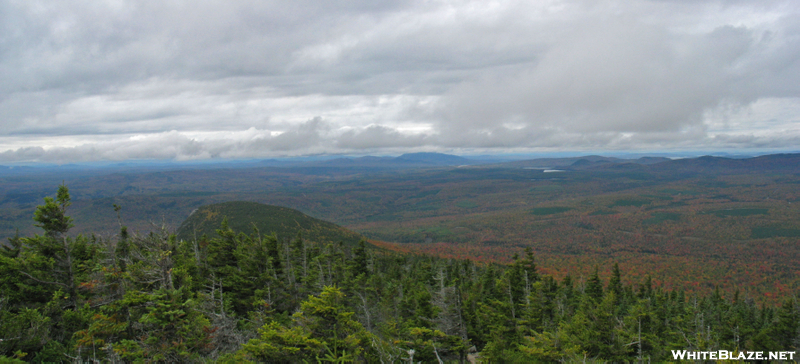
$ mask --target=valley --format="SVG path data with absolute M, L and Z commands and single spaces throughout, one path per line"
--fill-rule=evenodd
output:
M 658 158 L 627 160 L 598 157 L 544 159 L 498 163 L 468 163 L 456 157 L 431 154 L 401 158 L 397 161 L 362 158 L 255 167 L 170 170 L 72 174 L 53 173 L 45 176 L 8 176 L 3 178 L 0 223 L 1 236 L 28 235 L 37 232 L 30 222 L 34 207 L 63 179 L 75 198 L 70 211 L 76 222 L 75 233 L 115 234 L 118 224 L 112 205 L 121 205 L 119 219 L 133 231 L 145 232 L 164 224 L 174 230 L 199 206 L 230 201 L 249 201 L 292 208 L 319 219 L 343 225 L 387 249 L 488 262 L 510 263 L 512 255 L 531 247 L 542 270 L 559 278 L 569 273 L 585 277 L 597 266 L 606 277 L 615 262 L 628 271 L 626 283 L 638 282 L 649 273 L 657 286 L 706 293 L 718 286 L 729 293 L 738 290 L 759 301 L 772 302 L 800 287 L 800 273 L 800 191 L 800 156 L 780 155 L 743 159 L 705 157 L 672 161 Z M 544 173 L 547 168 L 564 170 L 558 173 Z

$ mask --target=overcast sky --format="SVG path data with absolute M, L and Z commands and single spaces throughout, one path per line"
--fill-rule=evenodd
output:
M 360 0 L 224 1 L 140 0 L 72 1 L 0 0 L 0 162 L 60 162 L 141 159 L 257 158 L 317 154 L 393 154 L 412 151 L 479 153 L 522 151 L 790 150 L 800 147 L 800 1 L 776 1 L 618 1 Z

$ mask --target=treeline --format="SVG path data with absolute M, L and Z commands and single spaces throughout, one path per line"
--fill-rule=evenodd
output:
M 743 350 L 786 351 L 800 348 L 800 315 L 795 295 L 788 296 L 779 307 L 760 307 L 744 296 L 723 297 L 719 290 L 706 297 L 687 297 L 682 291 L 666 291 L 652 286 L 649 278 L 633 286 L 623 284 L 620 268 L 615 265 L 607 282 L 599 277 L 597 268 L 586 280 L 568 276 L 560 281 L 538 272 L 531 251 L 508 265 L 478 265 L 468 260 L 448 260 L 419 255 L 404 255 L 376 249 L 363 242 L 353 246 L 314 243 L 299 237 L 284 239 L 255 230 L 250 234 L 234 234 L 225 221 L 214 236 L 204 236 L 195 241 L 181 241 L 164 229 L 145 235 L 129 234 L 122 222 L 116 237 L 68 236 L 73 221 L 66 214 L 71 198 L 63 185 L 55 196 L 38 208 L 33 219 L 44 235 L 11 238 L 0 255 L 0 362 L 198 362 L 202 361 L 291 363 L 306 362 L 464 362 L 471 354 L 486 362 L 518 362 L 671 360 L 670 350 Z

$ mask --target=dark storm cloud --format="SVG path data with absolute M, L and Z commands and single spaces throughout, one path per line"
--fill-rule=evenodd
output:
M 6 0 L 0 3 L 0 160 L 81 160 L 141 158 L 232 158 L 311 153 L 352 153 L 391 150 L 481 148 L 493 151 L 514 148 L 579 149 L 747 148 L 789 148 L 800 134 L 796 111 L 800 102 L 800 6 L 791 1 L 629 1 L 625 2 L 405 1 L 75 1 L 67 2 Z

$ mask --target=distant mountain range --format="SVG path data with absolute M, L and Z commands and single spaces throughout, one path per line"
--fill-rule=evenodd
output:
M 792 167 L 800 154 L 776 154 L 745 158 L 740 156 L 732 157 L 718 157 L 706 156 L 695 158 L 671 159 L 672 158 L 647 156 L 631 159 L 593 155 L 573 157 L 539 158 L 519 160 L 519 156 L 509 157 L 498 156 L 493 158 L 486 156 L 468 157 L 439 153 L 422 152 L 404 154 L 396 157 L 380 156 L 346 157 L 333 158 L 329 156 L 255 160 L 213 160 L 197 162 L 151 161 L 139 161 L 112 163 L 67 164 L 63 165 L 43 164 L 16 165 L 12 166 L 0 165 L 0 177 L 10 176 L 61 174 L 68 173 L 74 175 L 99 175 L 113 173 L 140 173 L 177 170 L 200 170 L 274 168 L 294 169 L 299 173 L 318 174 L 335 172 L 342 173 L 364 173 L 373 171 L 464 166 L 484 166 L 505 168 L 554 169 L 583 170 L 597 168 L 608 168 L 614 165 L 634 165 L 645 166 L 658 164 L 658 169 L 701 170 L 706 169 L 735 168 L 737 172 L 753 168 L 783 169 Z
M 749 158 L 733 158 L 706 156 L 696 158 L 674 159 L 662 157 L 643 157 L 636 159 L 624 159 L 594 155 L 590 156 L 565 158 L 543 158 L 495 164 L 495 166 L 506 167 L 539 169 L 580 170 L 641 170 L 657 174 L 668 173 L 744 173 L 764 171 L 783 171 L 800 170 L 800 154 L 775 154 Z
M 711 170 L 733 172 L 752 172 L 776 170 L 784 171 L 791 170 L 800 170 L 800 154 L 773 154 L 756 157 L 743 159 L 736 159 L 707 156 L 697 158 L 673 160 L 668 164 L 659 164 L 658 167 L 670 167 L 676 170 L 687 171 L 700 171 Z
M 394 157 L 378 157 L 374 156 L 337 158 L 335 159 L 312 162 L 303 162 L 295 164 L 284 164 L 283 167 L 292 167 L 296 166 L 309 167 L 329 167 L 352 168 L 371 168 L 386 169 L 409 168 L 453 166 L 482 164 L 487 162 L 479 161 L 453 155 L 438 153 L 409 153 Z
M 430 167 L 483 166 L 497 168 L 558 169 L 565 170 L 618 169 L 639 169 L 655 172 L 699 172 L 708 171 L 721 172 L 727 169 L 737 173 L 749 170 L 783 170 L 797 168 L 800 164 L 800 154 L 777 154 L 748 158 L 736 158 L 705 156 L 696 158 L 673 159 L 665 157 L 642 157 L 634 159 L 627 159 L 595 155 L 561 158 L 541 158 L 503 162 L 471 158 L 439 153 L 411 153 L 395 157 L 379 157 L 371 156 L 352 158 L 342 158 L 320 161 L 306 161 L 280 165 L 284 167 L 361 169 L 370 170 L 420 168 Z
M 627 163 L 641 164 L 645 165 L 671 161 L 669 158 L 661 157 L 643 157 L 636 159 L 626 159 L 598 156 L 594 154 L 589 156 L 562 158 L 542 158 L 502 163 L 499 165 L 522 168 L 530 168 L 549 169 L 553 168 L 560 169 L 584 169 L 603 165 Z
M 698 174 L 713 174 L 717 175 L 732 174 L 746 174 L 772 172 L 790 172 L 800 173 L 800 154 L 774 154 L 756 157 L 737 159 L 720 157 L 706 156 L 701 157 L 660 161 L 655 163 L 643 162 L 639 159 L 634 161 L 625 161 L 621 163 L 610 163 L 598 164 L 576 168 L 571 166 L 575 169 L 593 169 L 604 170 L 615 169 L 638 170 L 656 175 L 670 175 L 674 177 L 682 176 L 687 177 Z

